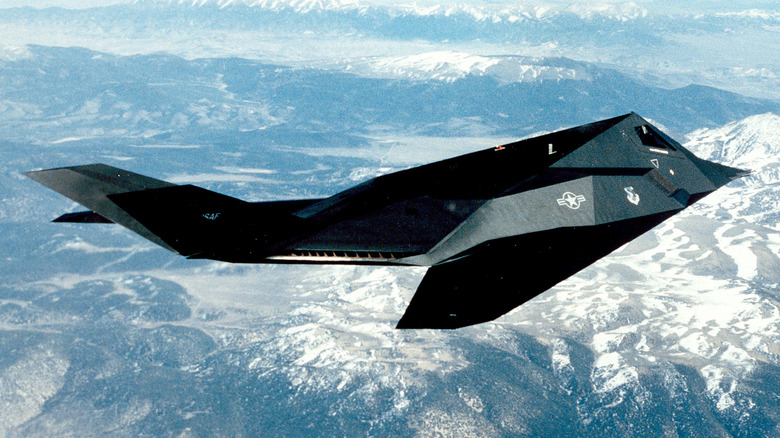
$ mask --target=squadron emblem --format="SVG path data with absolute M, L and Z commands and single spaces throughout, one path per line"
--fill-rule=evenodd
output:
M 627 197 L 628 201 L 635 205 L 638 205 L 640 201 L 640 196 L 636 193 L 634 192 L 634 188 L 631 186 L 627 187 L 624 187 L 624 191 L 627 193 Z

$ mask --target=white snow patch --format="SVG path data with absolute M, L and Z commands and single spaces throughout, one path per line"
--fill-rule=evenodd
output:
M 570 355 L 569 350 L 567 346 L 563 340 L 559 339 L 555 339 L 552 344 L 552 355 L 551 357 L 554 370 L 560 370 L 570 368 L 572 368 Z
M 86 242 L 79 238 L 74 238 L 74 240 L 65 242 L 52 251 L 52 254 L 64 251 L 78 251 L 90 254 L 95 254 L 112 252 L 133 253 L 143 251 L 147 251 L 155 247 L 145 245 L 125 247 L 100 247 L 90 243 Z
M 715 398 L 717 408 L 722 411 L 734 406 L 735 402 L 731 394 L 735 388 L 735 379 L 730 374 L 728 369 L 712 365 L 708 365 L 701 368 L 700 372 L 706 383 L 706 387 L 711 397 Z
M 709 343 L 709 338 L 702 333 L 693 333 L 679 340 L 679 345 L 691 353 L 707 358 L 714 356 L 717 352 L 717 347 Z
M 755 239 L 756 235 L 754 231 L 747 229 L 740 234 L 736 236 L 728 238 L 724 237 L 724 233 L 731 230 L 731 226 L 720 227 L 715 236 L 718 240 L 718 248 L 731 257 L 737 265 L 738 269 L 738 275 L 743 279 L 751 280 L 758 274 L 758 260 L 756 255 L 752 249 L 752 243 Z
M 29 50 L 29 47 L 25 45 L 21 46 L 15 45 L 4 45 L 0 45 L 0 61 L 5 62 L 12 62 L 33 57 Z
M 134 157 L 125 156 L 113 155 L 101 155 L 104 157 L 112 160 L 125 162 L 126 161 L 131 161 L 137 159 Z
M 639 378 L 639 373 L 636 368 L 626 365 L 622 356 L 616 352 L 599 355 L 594 362 L 591 377 L 593 383 L 594 389 L 597 393 L 604 393 L 613 391 L 622 386 L 637 383 Z
M 50 144 L 58 144 L 72 142 L 79 141 L 89 138 L 87 137 L 67 137 L 57 140 L 51 141 Z
M 263 174 L 273 174 L 277 173 L 277 170 L 270 169 L 256 168 L 252 168 L 229 166 L 218 166 L 214 169 L 230 173 L 234 173 Z
M 142 145 L 132 145 L 132 147 L 146 149 L 197 149 L 202 147 L 199 145 L 193 145 L 171 144 L 144 144 Z
M 41 413 L 44 403 L 61 389 L 65 382 L 65 375 L 70 366 L 69 360 L 53 351 L 35 350 L 28 353 L 0 373 L 0 435 L 5 435 L 5 432 L 23 423 Z

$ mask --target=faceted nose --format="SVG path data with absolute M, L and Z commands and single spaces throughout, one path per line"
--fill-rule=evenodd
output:
M 754 172 L 751 170 L 741 169 L 733 167 L 722 165 L 718 165 L 721 173 L 727 178 L 731 181 L 744 177 Z
M 710 161 L 698 159 L 696 161 L 698 166 L 709 179 L 714 183 L 716 187 L 720 187 L 732 181 L 748 175 L 753 172 L 750 170 L 745 170 L 720 164 Z

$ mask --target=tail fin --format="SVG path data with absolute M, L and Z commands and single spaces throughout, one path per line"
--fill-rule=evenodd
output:
M 243 215 L 234 213 L 245 209 L 246 202 L 190 185 L 181 186 L 102 164 L 85 165 L 28 172 L 25 175 L 90 209 L 99 216 L 116 223 L 167 249 L 183 255 L 196 254 L 220 239 L 221 235 L 231 229 L 231 223 Z
M 117 205 L 177 252 L 185 256 L 196 256 L 203 251 L 211 251 L 226 245 L 236 245 L 245 228 L 252 225 L 248 218 L 253 217 L 248 212 L 249 204 L 240 200 L 191 185 L 183 185 L 108 195 L 108 199 Z

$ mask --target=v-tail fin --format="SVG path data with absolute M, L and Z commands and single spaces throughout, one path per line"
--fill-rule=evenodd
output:
M 246 202 L 190 185 L 177 185 L 103 164 L 86 165 L 34 171 L 25 173 L 30 178 L 90 209 L 91 211 L 64 215 L 54 220 L 69 222 L 114 222 L 167 249 L 186 256 L 196 254 L 218 241 L 241 215 L 236 212 L 246 208 Z

